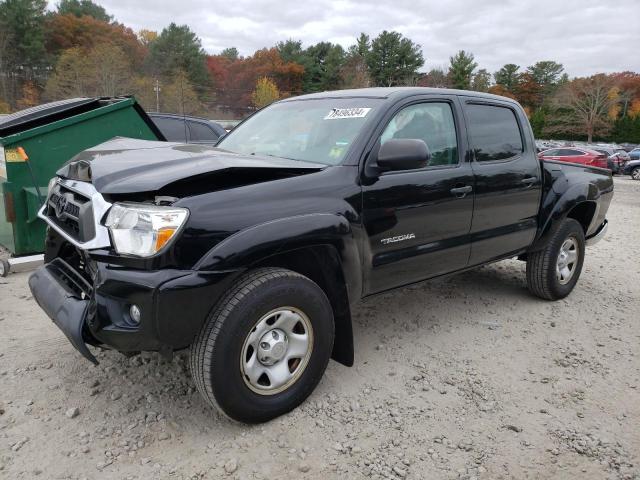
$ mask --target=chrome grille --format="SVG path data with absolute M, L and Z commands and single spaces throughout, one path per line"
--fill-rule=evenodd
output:
M 46 223 L 70 242 L 81 249 L 102 248 L 110 246 L 109 234 L 107 228 L 100 224 L 101 219 L 111 206 L 90 183 L 63 179 L 58 179 L 56 184 L 52 188 L 45 204 L 38 214 Z

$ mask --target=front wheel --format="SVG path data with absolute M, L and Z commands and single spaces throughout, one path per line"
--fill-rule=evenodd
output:
M 580 275 L 583 264 L 585 252 L 585 240 L 583 228 L 575 219 L 566 219 L 556 229 L 543 249 L 528 254 L 526 269 L 528 289 L 535 295 L 544 299 L 557 300 L 566 297 L 574 288 Z
M 640 167 L 637 167 L 632 170 L 631 175 L 632 179 L 636 180 L 640 180 Z
M 333 309 L 322 289 L 308 278 L 289 270 L 277 268 L 265 268 L 250 272 L 239 279 L 214 309 L 191 348 L 190 366 L 197 388 L 207 401 L 232 419 L 248 423 L 264 422 L 290 411 L 304 401 L 313 390 L 323 375 L 332 351 L 334 335 Z

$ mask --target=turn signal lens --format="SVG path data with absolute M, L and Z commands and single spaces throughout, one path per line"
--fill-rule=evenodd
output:
M 169 228 L 165 228 L 158 231 L 156 237 L 156 251 L 158 251 L 166 244 L 167 244 L 174 234 L 176 230 Z

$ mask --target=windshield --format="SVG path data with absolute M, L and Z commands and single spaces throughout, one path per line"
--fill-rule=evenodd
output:
M 366 121 L 371 117 L 382 100 L 363 98 L 340 99 L 322 98 L 324 99 L 291 101 L 274 104 L 258 112 L 232 131 L 217 144 L 219 148 L 243 154 L 268 155 L 329 165 L 336 165 L 341 163 L 351 145 L 361 132 Z

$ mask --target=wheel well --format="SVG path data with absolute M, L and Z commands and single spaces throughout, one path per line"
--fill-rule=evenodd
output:
M 586 236 L 587 231 L 595 213 L 596 207 L 596 202 L 586 201 L 580 203 L 573 207 L 571 211 L 567 214 L 567 218 L 571 218 L 576 220 L 580 223 L 583 229 Z
M 348 294 L 339 256 L 335 247 L 328 245 L 320 245 L 282 252 L 266 258 L 251 266 L 251 268 L 270 267 L 277 267 L 289 269 L 307 277 L 316 283 L 326 294 L 332 306 L 335 325 L 335 337 L 332 358 L 337 361 L 347 366 L 352 366 L 354 361 L 353 335 Z

